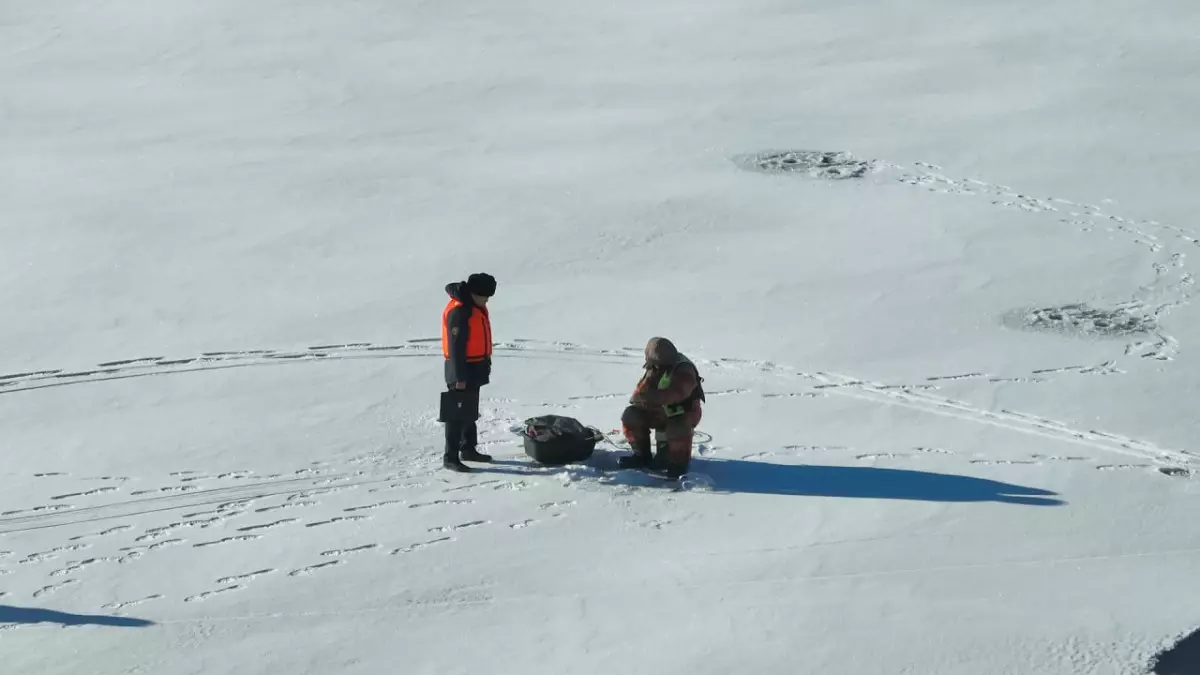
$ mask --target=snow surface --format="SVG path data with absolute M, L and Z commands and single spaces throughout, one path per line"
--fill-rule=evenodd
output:
M 1194 2 L 779 2 L 774 0 L 441 2 L 46 0 L 0 3 L 0 643 L 5 673 L 608 673 L 1138 673 L 1200 622 L 1200 473 L 1195 294 L 1199 6 Z M 700 363 L 710 395 L 683 490 L 613 468 L 619 451 L 606 443 L 587 466 L 534 467 L 510 428 L 534 414 L 565 413 L 607 431 L 617 426 L 647 338 L 664 334 Z M 445 284 L 482 269 L 497 275 L 495 383 L 487 388 L 480 433 L 500 462 L 468 477 L 440 471 L 438 322 Z M 860 177 L 753 171 L 753 155 L 773 150 L 851 152 Z M 1100 335 L 1088 321 L 1099 316 L 1142 332 Z

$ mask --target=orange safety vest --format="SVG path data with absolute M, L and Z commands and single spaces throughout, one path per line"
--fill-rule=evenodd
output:
M 492 333 L 489 315 L 486 310 L 474 305 L 468 320 L 467 362 L 481 362 L 491 357 L 492 353 Z M 442 339 L 443 355 L 446 360 L 451 359 L 448 320 L 450 312 L 458 307 L 462 307 L 464 303 L 456 299 L 451 299 L 445 308 L 442 317 Z

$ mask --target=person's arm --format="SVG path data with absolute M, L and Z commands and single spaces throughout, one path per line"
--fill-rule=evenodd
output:
M 447 327 L 449 332 L 450 352 L 450 359 L 453 378 L 456 383 L 466 383 L 468 372 L 467 349 L 469 334 L 469 319 L 471 311 L 471 307 L 461 306 L 451 310 L 447 318 Z
M 630 399 L 630 404 L 640 407 L 648 408 L 651 407 L 647 402 L 645 396 L 646 392 L 650 390 L 653 379 L 653 370 L 648 367 L 644 370 L 642 377 L 639 380 Z
M 642 398 L 647 404 L 656 406 L 677 404 L 682 402 L 690 396 L 698 384 L 698 374 L 696 370 L 690 367 L 680 367 L 672 374 L 670 385 L 665 389 L 660 390 L 649 386 L 642 394 Z

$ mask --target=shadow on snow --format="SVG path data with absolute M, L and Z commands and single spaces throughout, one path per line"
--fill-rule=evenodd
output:
M 997 502 L 1037 506 L 1063 505 L 1063 501 L 1053 498 L 1055 493 L 1047 490 L 963 475 L 891 468 L 817 465 L 783 465 L 741 460 L 695 459 L 692 463 L 692 472 L 705 474 L 712 479 L 715 492 L 930 501 L 939 502 Z
M 1194 675 L 1200 672 L 1200 628 L 1185 637 L 1166 650 L 1157 655 L 1152 666 L 1152 672 L 1156 675 Z
M 44 609 L 19 607 L 0 604 L 0 625 L 9 624 L 23 625 L 28 624 L 51 623 L 70 626 L 92 625 L 114 627 L 144 627 L 154 625 L 151 621 L 136 618 L 102 615 L 80 615 Z
M 707 492 L 847 498 L 908 500 L 939 502 L 994 502 L 1033 506 L 1057 506 L 1065 504 L 1053 491 L 963 475 L 891 468 L 799 464 L 795 465 L 731 459 L 695 458 L 684 481 L 685 488 L 692 486 Z M 529 461 L 499 460 L 492 465 L 477 468 L 479 472 L 546 476 L 566 473 L 565 478 L 572 481 L 594 480 L 599 483 L 652 488 L 675 488 L 678 483 L 657 479 L 637 470 L 617 470 L 615 453 L 597 451 L 585 464 L 556 467 L 541 466 Z

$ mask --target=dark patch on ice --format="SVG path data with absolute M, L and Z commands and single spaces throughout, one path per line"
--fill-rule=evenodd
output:
M 1052 307 L 1013 310 L 1002 317 L 1002 324 L 1015 329 L 1058 333 L 1077 337 L 1092 338 L 1124 337 L 1152 333 L 1158 329 L 1154 316 L 1142 314 L 1122 308 L 1106 309 L 1092 307 L 1085 304 L 1071 304 Z
M 882 467 L 803 464 L 778 464 L 756 461 L 697 457 L 692 460 L 688 475 L 704 484 L 698 488 L 709 492 L 731 494 L 735 493 L 802 497 L 966 503 L 990 502 L 1031 507 L 1056 507 L 1066 504 L 1055 492 L 1040 488 L 965 475 Z M 623 485 L 638 488 L 667 487 L 671 489 L 679 487 L 676 482 L 648 476 L 644 471 L 618 469 L 619 453 L 599 449 L 580 466 L 544 467 L 535 464 L 508 460 L 496 460 L 489 466 L 476 469 L 479 473 L 554 476 L 566 482 L 594 481 L 604 485 Z
M 1200 628 L 1177 642 L 1171 647 L 1156 655 L 1152 663 L 1151 672 L 1157 675 L 1200 675 Z
M 143 627 L 155 625 L 152 621 L 130 617 L 99 615 L 81 615 L 40 608 L 35 608 L 0 605 L 0 625 L 24 625 L 48 623 L 64 626 L 80 626 L 85 625 L 115 627 Z
M 698 458 L 693 460 L 691 469 L 711 477 L 717 492 L 806 496 L 814 497 L 907 500 L 938 502 L 993 502 L 1029 506 L 1058 506 L 1064 504 L 1054 492 L 1039 488 L 962 475 L 892 468 L 871 467 L 774 464 L 747 461 Z
M 874 169 L 875 161 L 858 159 L 848 152 L 836 151 L 793 150 L 771 150 L 756 153 L 740 155 L 733 158 L 734 163 L 746 170 L 769 173 L 802 173 L 815 178 L 838 180 L 850 178 L 861 178 Z
M 1157 470 L 1164 475 L 1175 477 L 1190 477 L 1192 472 L 1188 469 L 1183 467 L 1162 467 Z

